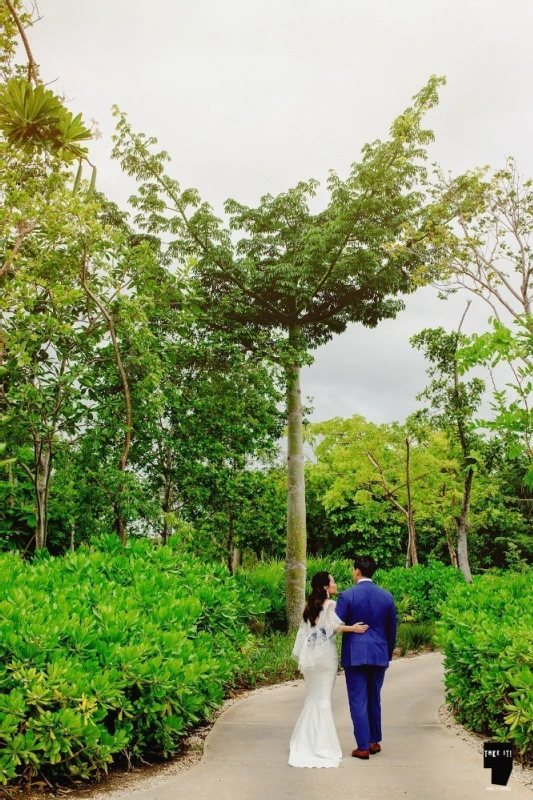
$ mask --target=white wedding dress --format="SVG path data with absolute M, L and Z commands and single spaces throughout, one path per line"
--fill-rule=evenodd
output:
M 292 654 L 304 676 L 307 689 L 307 695 L 303 709 L 296 723 L 290 742 L 289 765 L 296 767 L 338 767 L 342 759 L 342 753 L 333 718 L 331 703 L 332 693 L 338 669 L 338 660 L 335 639 L 335 632 L 337 627 L 344 624 L 335 613 L 335 601 L 326 600 L 315 625 L 302 621 L 299 628 Z

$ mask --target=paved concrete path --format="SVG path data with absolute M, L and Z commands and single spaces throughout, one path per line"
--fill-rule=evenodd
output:
M 383 716 L 383 751 L 366 762 L 350 757 L 354 744 L 343 675 L 338 675 L 334 692 L 334 715 L 344 757 L 339 769 L 298 769 L 287 766 L 288 742 L 305 697 L 305 684 L 300 681 L 255 694 L 236 703 L 220 716 L 207 738 L 202 761 L 190 770 L 147 788 L 126 792 L 127 800 L 276 800 L 283 798 L 296 800 L 443 800 L 486 800 L 503 791 L 503 787 L 490 787 L 490 770 L 483 770 L 482 756 L 469 744 L 438 722 L 437 713 L 444 699 L 442 656 L 437 653 L 429 656 L 393 662 L 387 673 L 382 694 Z M 532 790 L 511 779 L 507 787 L 508 797 L 518 800 L 533 800 Z

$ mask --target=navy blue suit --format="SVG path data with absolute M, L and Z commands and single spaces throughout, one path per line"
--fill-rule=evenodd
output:
M 368 580 L 361 581 L 339 595 L 335 611 L 336 615 L 348 626 L 362 621 L 370 626 L 364 634 L 350 633 L 343 633 L 341 657 L 341 666 L 344 667 L 351 714 L 357 746 L 360 750 L 368 750 L 371 743 L 379 743 L 381 739 L 381 711 L 380 694 L 386 670 L 392 657 L 395 645 L 397 625 L 397 612 L 392 594 Z

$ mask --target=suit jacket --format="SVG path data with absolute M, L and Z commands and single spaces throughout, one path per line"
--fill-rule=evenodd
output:
M 335 611 L 336 615 L 348 626 L 362 621 L 370 626 L 364 634 L 343 632 L 341 666 L 374 665 L 388 667 L 395 647 L 397 624 L 397 611 L 392 594 L 370 581 L 361 581 L 339 595 Z

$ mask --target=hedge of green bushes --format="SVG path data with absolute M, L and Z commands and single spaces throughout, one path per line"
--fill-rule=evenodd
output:
M 157 548 L 145 540 L 131 540 L 124 549 L 115 536 L 108 536 L 94 549 L 84 548 L 60 558 L 44 556 L 25 563 L 17 553 L 0 554 L 0 783 L 42 775 L 50 779 L 95 777 L 118 757 L 166 755 L 176 751 L 184 734 L 222 702 L 229 685 L 254 685 L 260 680 L 294 673 L 294 663 L 287 658 L 293 638 L 272 633 L 268 649 L 250 631 L 283 631 L 285 627 L 284 562 L 269 562 L 231 578 L 224 566 L 183 555 L 173 543 Z M 448 697 L 460 721 L 479 731 L 511 741 L 530 758 L 533 739 L 533 605 L 532 574 L 479 577 L 468 587 L 458 571 L 434 562 L 427 567 L 376 572 L 376 581 L 393 592 L 403 620 L 416 620 L 419 626 L 431 626 L 440 613 L 439 640 L 445 649 Z M 324 569 L 335 575 L 341 591 L 352 584 L 352 565 L 348 560 L 310 559 L 307 578 Z M 403 624 L 416 635 L 418 626 Z
M 439 617 L 439 604 L 444 601 L 451 587 L 465 582 L 462 573 L 458 570 L 439 562 L 432 562 L 427 566 L 418 565 L 409 569 L 398 567 L 386 572 L 378 569 L 373 579 L 377 584 L 392 592 L 398 607 L 400 620 L 407 622 L 433 622 Z M 272 560 L 258 565 L 248 572 L 241 573 L 242 578 L 256 596 L 261 596 L 268 601 L 270 608 L 266 616 L 267 623 L 272 630 L 284 630 L 286 617 L 284 574 L 285 565 L 283 561 Z M 340 592 L 353 584 L 352 573 L 353 564 L 350 560 L 342 559 L 309 559 L 307 566 L 307 592 L 310 592 L 310 580 L 317 571 L 327 571 L 334 576 Z
M 475 576 L 473 584 L 456 586 L 441 609 L 441 619 L 437 624 L 437 641 L 444 648 L 447 698 L 458 720 L 473 730 L 499 741 L 512 742 L 525 761 L 533 763 L 533 570 L 522 573 L 510 573 Z
M 239 580 L 257 597 L 261 597 L 267 601 L 269 609 L 266 613 L 265 620 L 267 627 L 272 631 L 286 631 L 285 563 L 283 560 L 273 560 L 260 563 L 248 571 L 242 571 L 238 573 Z M 310 592 L 310 580 L 317 571 L 327 571 L 335 577 L 340 591 L 353 584 L 351 575 L 352 569 L 351 562 L 346 560 L 320 559 L 308 559 L 307 566 L 307 585 L 306 592 Z
M 433 622 L 440 617 L 440 605 L 447 597 L 451 589 L 457 585 L 465 585 L 464 575 L 458 570 L 441 562 L 432 561 L 427 565 L 418 565 L 408 568 L 397 567 L 385 572 L 380 570 L 376 572 L 374 580 L 379 585 L 393 593 L 398 607 L 400 617 L 403 621 L 424 622 Z
M 225 688 L 246 663 L 246 649 L 252 638 L 247 623 L 265 613 L 269 603 L 229 576 L 225 567 L 184 556 L 170 546 L 156 548 L 148 542 L 132 540 L 125 549 L 113 535 L 101 543 L 97 552 L 84 548 L 60 558 L 45 557 L 28 564 L 15 552 L 0 555 L 0 782 L 27 779 L 39 773 L 54 779 L 66 776 L 89 778 L 103 771 L 116 755 L 168 754 L 176 750 L 185 731 L 223 701 Z

